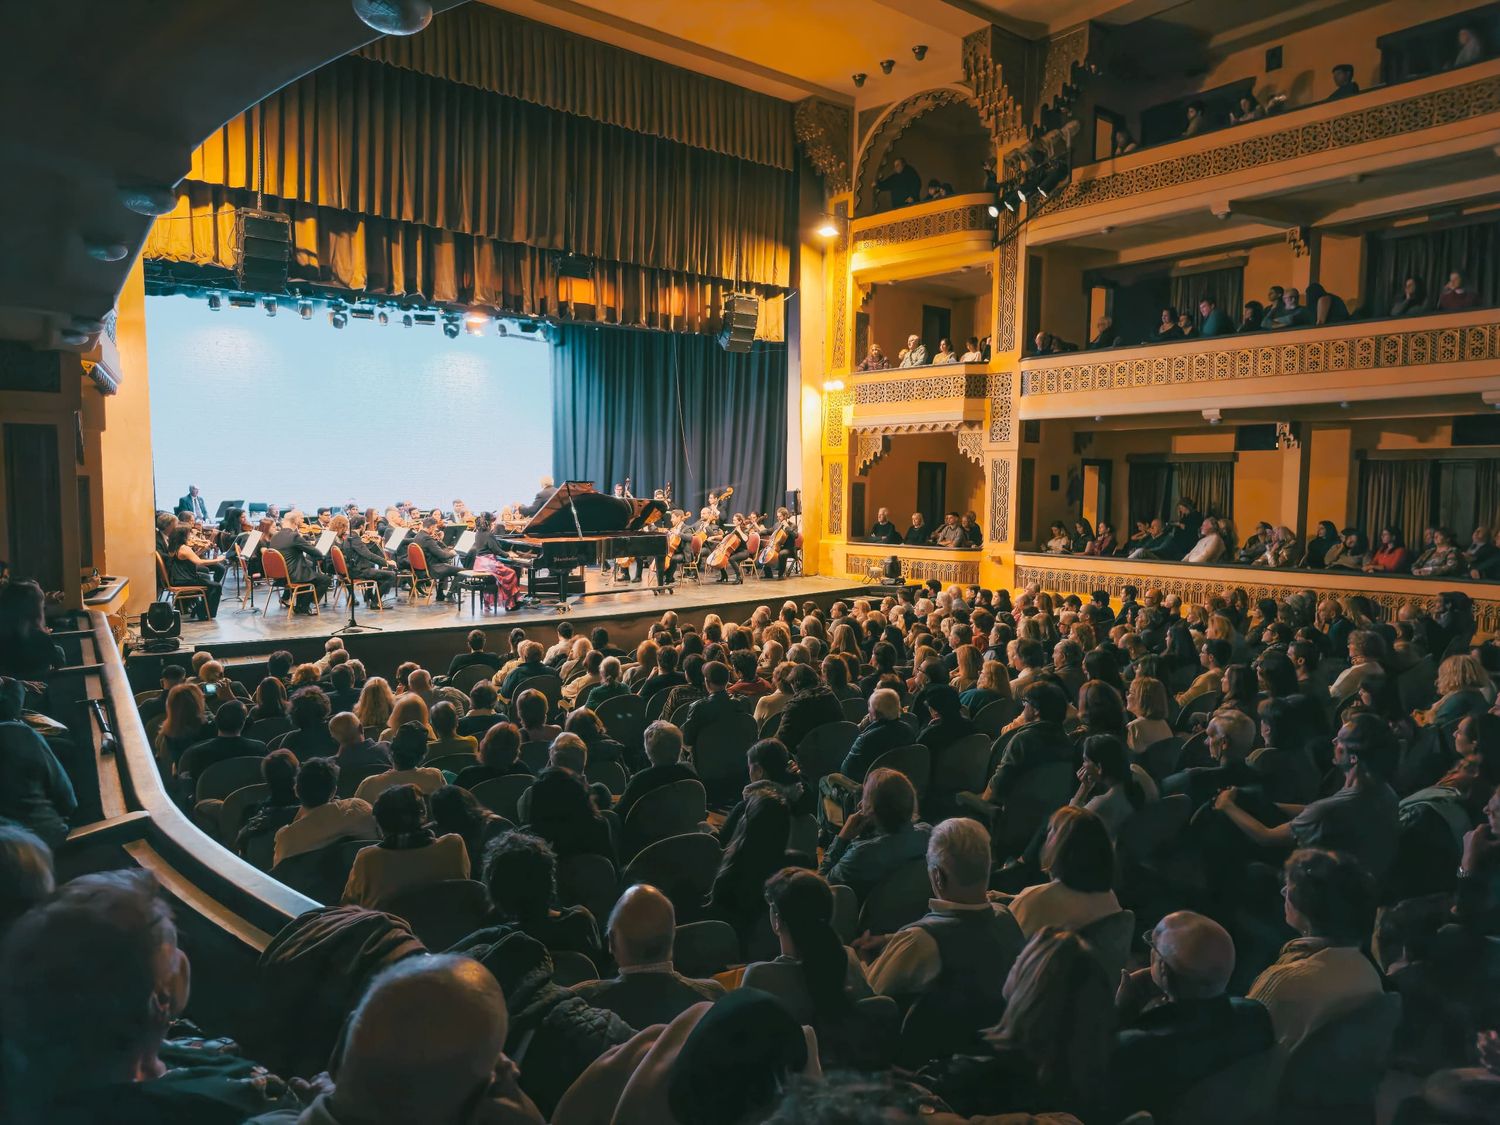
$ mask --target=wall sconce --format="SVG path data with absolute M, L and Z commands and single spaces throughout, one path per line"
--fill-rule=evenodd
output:
M 865 72 L 862 72 L 852 75 L 852 79 L 853 83 L 856 88 L 862 88 L 867 80 L 868 76 Z
M 923 61 L 928 51 L 928 45 L 920 44 L 912 47 L 911 49 L 916 61 Z
M 839 379 L 828 379 L 823 384 L 823 388 L 825 392 L 836 392 L 845 390 L 845 384 L 843 380 Z

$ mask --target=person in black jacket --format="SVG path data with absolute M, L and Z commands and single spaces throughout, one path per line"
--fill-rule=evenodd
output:
M 890 207 L 900 207 L 918 202 L 922 189 L 922 181 L 919 173 L 902 158 L 898 156 L 892 161 L 892 173 L 876 181 L 876 190 L 890 192 Z
M 880 507 L 877 513 L 877 519 L 870 529 L 867 537 L 874 542 L 892 544 L 899 544 L 902 540 L 901 532 L 889 518 L 889 509 L 885 507 Z
M 708 693 L 706 697 L 693 703 L 682 726 L 682 732 L 685 743 L 690 747 L 695 744 L 695 739 L 702 730 L 713 723 L 734 714 L 745 714 L 744 710 L 727 690 L 731 674 L 730 666 L 718 661 L 713 661 L 704 665 L 703 672 L 704 682 Z
M 298 614 L 311 613 L 313 601 L 322 599 L 330 584 L 330 578 L 321 570 L 323 558 L 309 541 L 300 534 L 305 519 L 301 511 L 294 509 L 285 516 L 281 527 L 271 535 L 266 546 L 279 552 L 283 557 L 290 580 L 295 583 L 311 584 L 314 588 L 313 598 L 304 592 L 299 595 L 294 610 Z
M 832 691 L 819 680 L 818 673 L 811 667 L 799 665 L 792 674 L 792 686 L 794 693 L 784 707 L 777 737 L 793 754 L 804 737 L 817 726 L 843 721 L 842 706 Z
M 376 581 L 378 590 L 378 596 L 383 599 L 395 585 L 397 576 L 395 568 L 390 563 L 381 547 L 365 541 L 357 532 L 353 531 L 347 518 L 339 514 L 330 521 L 330 528 L 337 536 L 336 544 L 343 554 L 350 576 L 359 579 Z M 367 590 L 365 596 L 366 605 L 375 608 L 377 594 Z
M 440 535 L 441 523 L 435 516 L 428 516 L 412 540 L 423 553 L 427 569 L 436 584 L 435 596 L 439 600 L 448 600 L 451 591 L 450 578 L 460 572 L 461 567 L 455 564 L 456 552 L 444 543 Z M 457 593 L 453 591 L 452 596 L 457 597 Z

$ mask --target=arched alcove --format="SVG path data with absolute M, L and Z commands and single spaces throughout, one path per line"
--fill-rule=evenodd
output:
M 868 215 L 886 202 L 877 198 L 874 184 L 891 171 L 892 162 L 899 155 L 920 173 L 924 187 L 931 178 L 951 185 L 957 194 L 983 190 L 985 161 L 994 151 L 992 136 L 982 121 L 977 105 L 967 90 L 947 87 L 919 93 L 891 108 L 876 125 L 860 152 L 856 184 L 858 212 Z

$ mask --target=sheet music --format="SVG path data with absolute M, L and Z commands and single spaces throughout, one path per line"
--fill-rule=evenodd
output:
M 260 530 L 251 530 L 247 535 L 244 541 L 238 549 L 242 558 L 248 558 L 252 556 L 259 547 L 262 536 Z
M 325 530 L 320 536 L 315 545 L 315 549 L 320 555 L 327 556 L 336 538 L 335 533 L 331 530 Z
M 454 550 L 460 554 L 466 554 L 473 549 L 476 538 L 476 532 L 472 529 L 467 529 L 459 536 L 454 545 Z
M 385 544 L 385 549 L 390 552 L 395 552 L 400 546 L 406 534 L 406 529 L 402 528 L 393 528 Z

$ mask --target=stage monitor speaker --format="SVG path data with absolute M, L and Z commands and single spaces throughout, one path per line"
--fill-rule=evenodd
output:
M 235 211 L 234 267 L 237 287 L 246 292 L 271 293 L 285 292 L 291 253 L 290 219 L 286 214 L 241 208 Z
M 801 516 L 801 489 L 791 489 L 786 492 L 785 506 L 796 516 Z
M 754 294 L 734 293 L 726 298 L 719 341 L 724 350 L 741 353 L 750 352 L 758 322 L 760 298 Z

